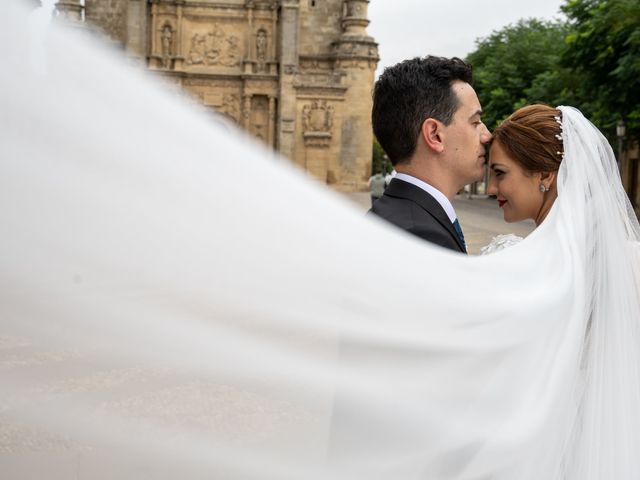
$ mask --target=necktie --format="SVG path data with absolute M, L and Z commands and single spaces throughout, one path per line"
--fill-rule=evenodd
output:
M 463 232 L 457 218 L 456 218 L 454 222 L 453 223 L 454 228 L 456 231 L 461 242 L 464 247 L 465 251 L 466 251 L 466 245 Z

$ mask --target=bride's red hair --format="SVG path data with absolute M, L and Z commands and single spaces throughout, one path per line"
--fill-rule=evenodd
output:
M 541 172 L 558 171 L 564 149 L 562 142 L 557 136 L 561 135 L 561 127 L 556 118 L 561 118 L 561 111 L 543 104 L 535 104 L 518 109 L 494 130 L 492 142 L 497 140 L 508 155 L 520 164 L 525 171 L 534 172 Z

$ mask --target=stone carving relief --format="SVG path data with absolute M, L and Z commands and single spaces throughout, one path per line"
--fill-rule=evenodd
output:
M 302 112 L 303 128 L 304 132 L 321 132 L 330 133 L 333 125 L 333 120 L 334 110 L 333 106 L 327 104 L 327 100 L 315 100 L 310 104 L 306 104 L 303 108 Z
M 256 53 L 257 63 L 254 68 L 254 73 L 267 71 L 268 69 L 267 63 L 268 55 L 268 41 L 267 32 L 264 28 L 260 28 L 256 34 L 255 49 Z
M 129 58 L 172 82 L 205 111 L 217 112 L 278 149 L 297 164 L 314 172 L 317 176 L 349 188 L 351 180 L 361 188 L 360 180 L 370 169 L 370 159 L 362 145 L 370 146 L 370 128 L 366 122 L 346 134 L 342 125 L 349 115 L 365 119 L 370 113 L 370 96 L 348 94 L 353 89 L 369 89 L 379 54 L 374 39 L 366 33 L 368 0 L 83 0 L 72 0 L 85 5 L 85 21 L 101 28 L 127 49 Z M 353 159 L 353 167 L 341 164 L 343 158 Z
M 161 49 L 162 67 L 166 69 L 170 69 L 172 67 L 173 47 L 174 32 L 172 27 L 170 23 L 165 23 L 162 28 L 161 35 Z
M 229 117 L 238 123 L 240 119 L 240 110 L 239 99 L 237 95 L 231 94 L 225 94 L 222 100 L 222 104 L 218 110 L 221 113 Z
M 315 71 L 324 71 L 331 70 L 332 66 L 330 62 L 326 60 L 321 60 L 314 58 L 310 59 L 301 59 L 300 63 L 300 67 L 304 70 Z
M 259 29 L 256 35 L 256 53 L 258 61 L 263 62 L 267 61 L 267 45 L 268 47 L 267 32 L 263 29 Z
M 302 113 L 303 136 L 306 147 L 321 148 L 327 148 L 331 142 L 334 112 L 333 106 L 329 105 L 326 100 L 313 100 L 310 104 L 306 104 L 303 108 Z
M 218 65 L 230 67 L 235 67 L 240 64 L 242 56 L 240 49 L 240 41 L 238 37 L 233 35 L 228 35 L 215 23 L 211 31 L 204 33 L 195 33 L 191 39 L 190 48 L 186 61 L 187 65 Z
M 347 16 L 352 17 L 356 17 L 361 15 L 363 10 L 362 6 L 359 2 L 355 2 L 352 0 L 344 0 L 347 5 Z

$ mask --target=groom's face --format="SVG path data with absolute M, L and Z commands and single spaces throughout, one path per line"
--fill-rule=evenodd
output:
M 491 139 L 491 135 L 481 119 L 482 110 L 476 92 L 467 82 L 455 81 L 451 87 L 458 99 L 458 108 L 454 115 L 452 123 L 444 128 L 445 151 L 447 152 L 447 165 L 455 180 L 462 186 L 479 180 L 483 177 L 485 161 L 485 144 Z

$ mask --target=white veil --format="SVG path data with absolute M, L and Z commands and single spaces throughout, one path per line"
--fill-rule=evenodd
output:
M 7 478 L 90 479 L 311 478 L 476 479 L 640 479 L 640 366 L 638 225 L 621 186 L 611 149 L 604 138 L 577 110 L 562 106 L 565 156 L 559 176 L 559 197 L 544 224 L 519 245 L 487 257 L 466 257 L 434 247 L 355 212 L 337 196 L 271 156 L 230 127 L 221 126 L 85 38 L 54 30 L 47 37 L 46 65 L 33 65 L 23 17 L 13 2 L 0 5 L 0 223 L 0 469 Z

